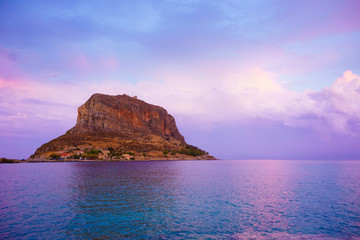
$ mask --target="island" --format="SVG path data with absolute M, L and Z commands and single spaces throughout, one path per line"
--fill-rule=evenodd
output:
M 89 161 L 93 160 L 114 161 L 160 160 L 176 160 L 187 159 L 210 160 L 215 158 L 205 151 L 186 143 L 184 138 L 179 131 L 176 125 L 175 119 L 162 107 L 150 104 L 138 99 L 136 96 L 132 97 L 125 94 L 115 96 L 96 93 L 92 95 L 85 103 L 78 108 L 78 113 L 76 125 L 61 136 L 52 140 L 38 148 L 35 152 L 27 161 L 54 161 L 58 160 L 69 161 Z

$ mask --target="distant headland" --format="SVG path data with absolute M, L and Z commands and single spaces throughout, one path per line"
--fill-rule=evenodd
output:
M 51 161 L 55 160 L 74 161 L 89 161 L 93 160 L 114 161 L 151 160 L 210 159 L 216 159 L 205 151 L 186 143 L 184 138 L 180 133 L 176 125 L 175 119 L 164 108 L 149 104 L 135 97 L 131 97 L 125 94 L 114 96 L 97 93 L 93 95 L 82 105 L 78 109 L 78 115 L 76 125 L 63 135 L 44 144 L 35 151 L 27 161 Z

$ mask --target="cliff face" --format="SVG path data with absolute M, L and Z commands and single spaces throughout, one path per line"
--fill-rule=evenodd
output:
M 30 158 L 45 159 L 58 158 L 103 159 L 110 160 L 115 159 L 122 160 L 130 158 L 134 160 L 157 159 L 169 158 L 174 159 L 201 158 L 210 159 L 214 158 L 204 151 L 187 144 L 177 128 L 175 120 L 164 108 L 149 104 L 132 96 L 122 95 L 113 96 L 101 94 L 94 94 L 82 105 L 78 109 L 78 115 L 76 125 L 65 134 L 41 146 Z
M 65 134 L 107 133 L 139 136 L 156 135 L 166 139 L 172 138 L 185 143 L 184 137 L 179 132 L 176 125 L 175 120 L 164 108 L 150 104 L 132 97 L 125 95 L 112 96 L 100 94 L 94 94 L 89 100 L 79 107 L 77 121 L 76 125 Z

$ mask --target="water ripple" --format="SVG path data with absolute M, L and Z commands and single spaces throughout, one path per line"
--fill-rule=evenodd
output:
M 360 161 L 169 161 L 161 162 L 98 162 L 76 163 L 0 164 L 0 239 L 102 239 L 106 238 L 115 239 L 353 239 L 360 239 Z

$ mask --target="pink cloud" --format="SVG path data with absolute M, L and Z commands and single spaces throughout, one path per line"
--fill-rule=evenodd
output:
M 345 71 L 343 76 L 337 79 L 331 86 L 326 88 L 322 91 L 316 94 L 315 95 L 318 103 L 322 110 L 319 115 L 326 118 L 333 127 L 343 132 L 349 132 L 353 130 L 360 130 L 358 129 L 351 129 L 351 123 L 360 123 L 360 76 L 354 74 L 350 71 Z
M 12 80 L 8 80 L 0 77 L 0 89 L 6 89 L 4 88 L 11 89 L 17 89 L 21 88 L 21 84 L 17 81 Z
M 159 79 L 171 79 L 171 81 L 145 82 L 139 82 L 136 86 L 136 91 L 130 86 L 123 88 L 154 103 L 165 106 L 170 111 L 179 115 L 197 116 L 199 124 L 209 126 L 218 123 L 249 124 L 252 120 L 263 119 L 280 122 L 287 126 L 308 128 L 323 132 L 331 132 L 343 134 L 349 134 L 360 129 L 353 129 L 360 121 L 360 89 L 360 80 L 359 76 L 348 71 L 331 85 L 320 91 L 312 91 L 308 90 L 300 92 L 288 89 L 276 80 L 277 75 L 258 69 L 221 73 L 211 71 L 204 75 L 202 79 L 183 73 L 168 72 L 169 75 L 162 75 Z

